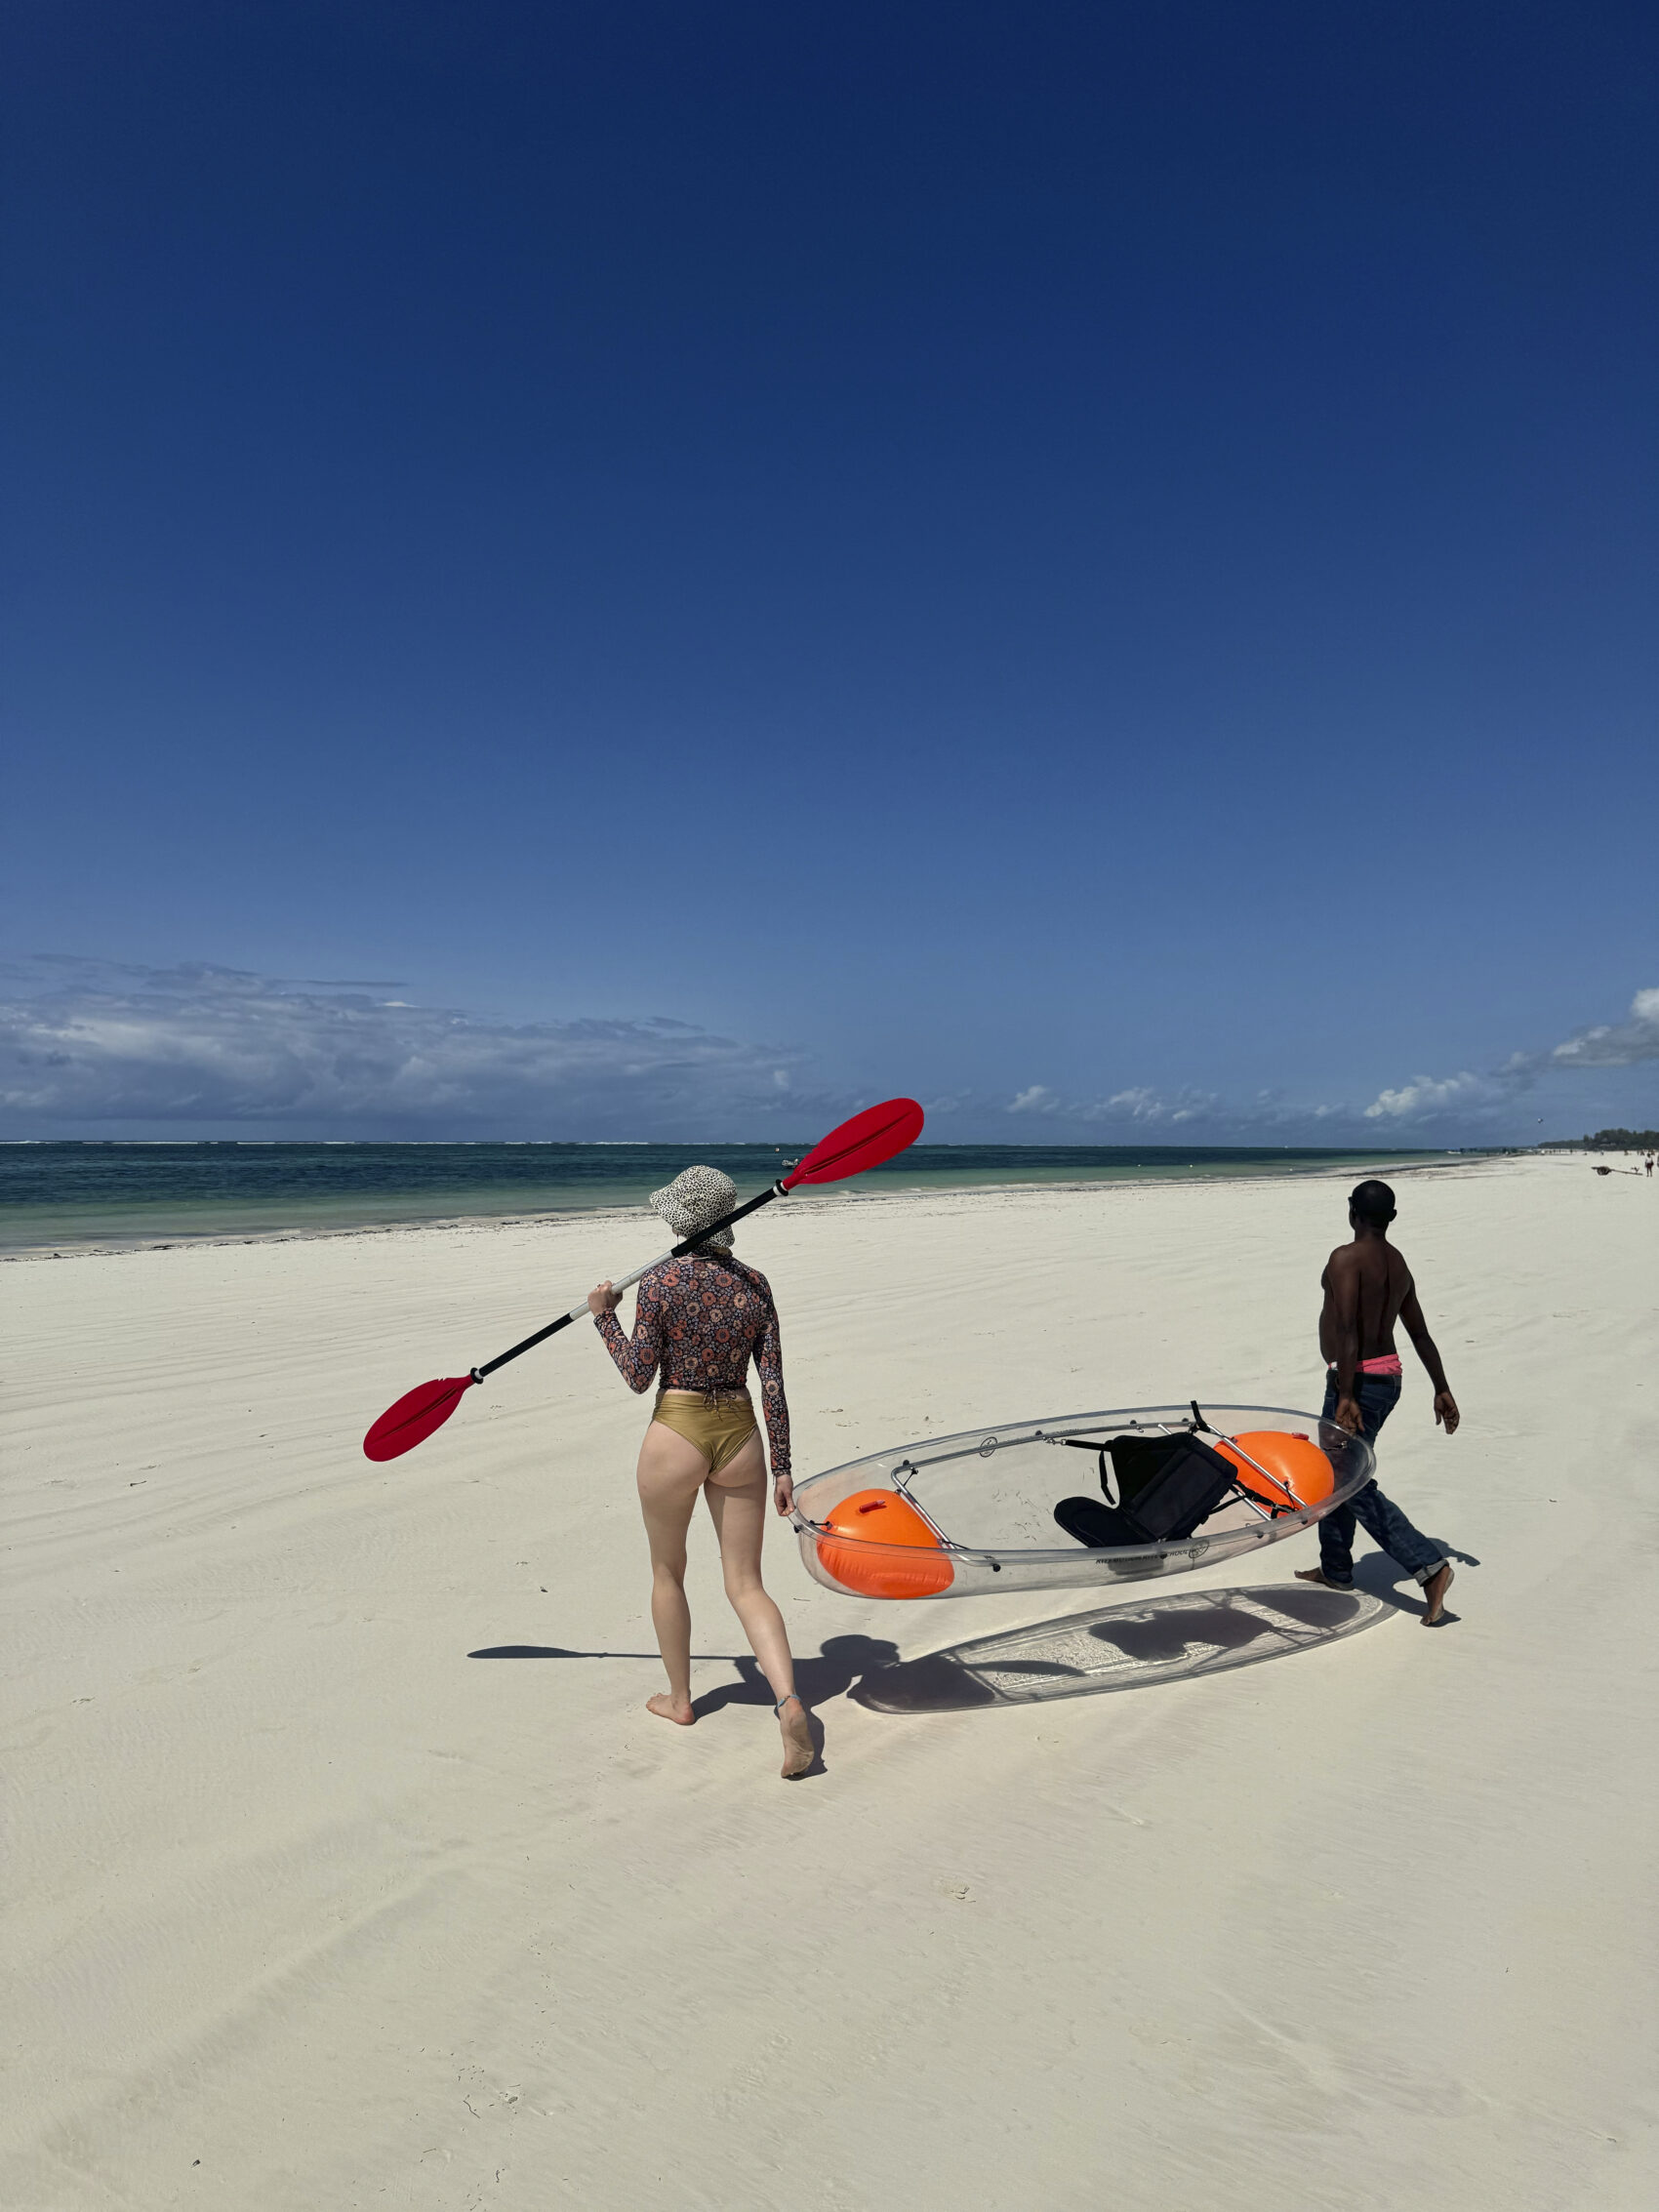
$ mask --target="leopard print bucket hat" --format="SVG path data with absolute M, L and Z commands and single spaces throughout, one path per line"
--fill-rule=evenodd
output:
M 669 1185 L 650 1194 L 649 1205 L 681 1238 L 696 1235 L 705 1225 L 715 1221 L 735 1208 L 739 1199 L 735 1184 L 724 1173 L 705 1165 L 694 1165 L 681 1172 Z M 730 1251 L 734 1240 L 729 1227 L 707 1239 L 705 1247 Z

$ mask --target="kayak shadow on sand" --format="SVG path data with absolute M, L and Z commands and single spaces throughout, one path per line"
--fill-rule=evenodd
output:
M 1372 1590 L 1338 1591 L 1292 1583 L 1290 1587 L 1235 1589 L 1165 1595 L 1135 1605 L 1114 1605 L 970 1641 L 867 1672 L 848 1695 L 866 1709 L 882 1713 L 923 1713 L 1033 1703 L 1144 1687 L 1229 1670 L 1318 1648 L 1374 1626 L 1399 1609 Z
M 796 1657 L 795 1678 L 810 1709 L 843 1696 L 871 1711 L 894 1714 L 957 1711 L 1144 1688 L 1280 1659 L 1335 1642 L 1393 1617 L 1422 1612 L 1397 1589 L 1402 1573 L 1379 1553 L 1360 1559 L 1354 1590 L 1338 1591 L 1302 1584 L 1163 1594 L 1135 1604 L 1115 1604 L 951 1646 L 915 1659 L 904 1659 L 892 1640 L 855 1632 L 828 1637 L 817 1655 Z M 773 1693 L 750 1654 L 695 1653 L 695 1664 L 727 1664 L 736 1675 L 695 1695 L 693 1707 L 701 1719 L 731 1706 L 772 1707 Z M 505 1644 L 471 1651 L 471 1659 L 630 1660 L 662 1665 L 655 1651 L 581 1650 L 549 1645 Z

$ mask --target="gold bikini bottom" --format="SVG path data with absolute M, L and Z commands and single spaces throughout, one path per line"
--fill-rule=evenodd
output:
M 710 1473 L 718 1473 L 733 1461 L 758 1428 L 747 1388 L 712 1391 L 660 1391 L 655 1402 L 652 1420 L 686 1439 L 709 1461 Z

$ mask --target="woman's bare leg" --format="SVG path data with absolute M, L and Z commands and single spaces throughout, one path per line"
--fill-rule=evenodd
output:
M 805 1772 L 816 1757 L 804 1706 L 795 1690 L 792 1659 L 781 1611 L 762 1586 L 761 1553 L 769 1493 L 763 1453 L 757 1433 L 718 1474 L 708 1476 L 704 1488 L 718 1540 L 726 1593 L 779 1703 L 778 1716 L 784 1743 L 783 1776 L 791 1779 Z
M 650 1547 L 653 1576 L 651 1607 L 653 1623 L 669 1684 L 668 1691 L 648 1699 L 648 1710 L 684 1726 L 695 1722 L 690 1694 L 690 1613 L 683 1587 L 686 1558 L 686 1535 L 699 1491 L 708 1477 L 709 1463 L 689 1441 L 655 1421 L 647 1428 L 638 1459 L 637 1486 Z

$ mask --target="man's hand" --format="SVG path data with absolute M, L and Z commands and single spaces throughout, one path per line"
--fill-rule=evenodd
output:
M 1334 1415 L 1335 1423 L 1351 1434 L 1359 1435 L 1364 1423 L 1360 1407 L 1353 1396 L 1339 1398 Z
M 620 1303 L 621 1294 L 614 1290 L 610 1280 L 606 1279 L 587 1294 L 587 1304 L 590 1313 L 597 1317 L 608 1312 L 614 1312 Z
M 1460 1424 L 1460 1412 L 1449 1389 L 1442 1389 L 1436 1393 L 1433 1403 L 1436 1422 L 1443 1427 L 1448 1437 L 1455 1431 Z
M 794 1499 L 792 1477 L 785 1472 L 774 1476 L 774 1505 L 776 1513 L 781 1517 L 789 1515 L 793 1508 Z

